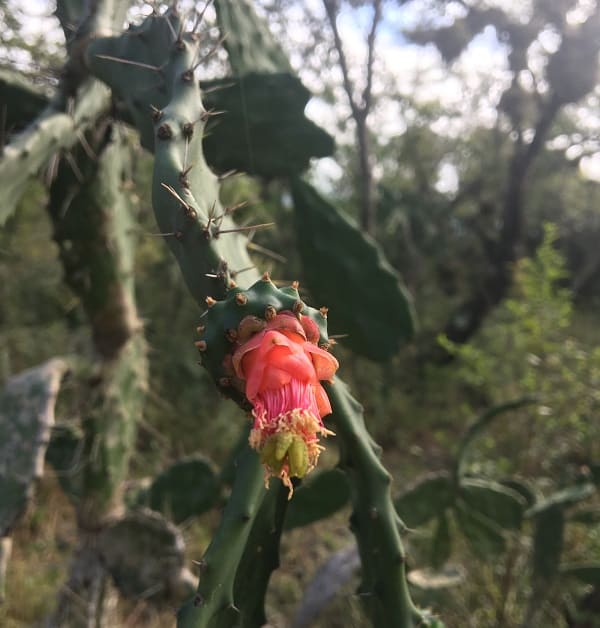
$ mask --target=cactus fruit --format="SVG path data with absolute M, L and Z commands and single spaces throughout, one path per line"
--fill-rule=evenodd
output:
M 331 406 L 319 380 L 331 380 L 338 366 L 337 360 L 327 352 L 328 343 L 325 311 L 308 307 L 300 299 L 296 284 L 279 290 L 266 275 L 247 290 L 233 287 L 223 301 L 208 300 L 208 309 L 199 328 L 202 339 L 196 343 L 202 357 L 202 362 L 223 392 L 244 404 L 252 403 L 254 423 L 249 440 L 252 447 L 258 450 L 268 476 L 279 476 L 293 494 L 291 477 L 303 477 L 316 465 L 322 446 L 318 444 L 318 435 L 330 435 L 320 419 L 331 412 Z

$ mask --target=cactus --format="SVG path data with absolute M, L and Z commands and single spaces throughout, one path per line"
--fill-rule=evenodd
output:
M 145 392 L 146 370 L 145 346 L 134 301 L 132 268 L 134 250 L 128 204 L 121 188 L 127 176 L 128 163 L 122 139 L 111 139 L 111 126 L 106 120 L 97 122 L 94 132 L 88 134 L 86 148 L 79 146 L 75 154 L 76 166 L 66 160 L 61 163 L 51 187 L 48 208 L 67 282 L 79 298 L 90 323 L 93 341 L 92 364 L 88 369 L 86 402 L 82 410 L 81 464 L 66 479 L 73 490 L 69 493 L 76 505 L 80 537 L 80 543 L 73 560 L 68 581 L 59 599 L 56 611 L 49 621 L 49 625 L 85 626 L 101 610 L 105 576 L 97 541 L 102 530 L 122 508 L 123 486 L 135 440 L 136 424 L 141 412 Z
M 311 157 L 324 157 L 333 154 L 334 142 L 331 136 L 305 117 L 304 110 L 311 94 L 296 77 L 287 73 L 275 74 L 252 72 L 242 76 L 202 82 L 200 87 L 205 90 L 204 103 L 207 111 L 217 111 L 223 113 L 208 120 L 203 145 L 206 159 L 210 166 L 220 172 L 235 170 L 269 178 L 289 176 L 306 170 Z
M 239 76 L 256 71 L 274 73 L 291 71 L 291 66 L 283 50 L 275 41 L 270 32 L 266 23 L 257 16 L 248 0 L 216 0 L 215 5 L 219 25 L 228 54 L 229 60 L 235 74 Z
M 50 431 L 54 421 L 54 407 L 61 381 L 68 368 L 68 363 L 64 360 L 55 358 L 42 365 L 24 372 L 8 380 L 0 397 L 0 494 L 2 498 L 0 502 L 0 604 L 4 596 L 6 571 L 11 552 L 11 531 L 24 511 L 33 493 L 34 482 L 42 476 L 44 456 L 50 437 Z
M 185 547 L 182 534 L 177 528 L 158 513 L 146 510 L 139 510 L 113 521 L 103 530 L 98 539 L 99 549 L 104 565 L 112 577 L 118 589 L 126 596 L 135 598 L 150 597 L 171 603 L 179 603 L 191 595 L 195 588 L 195 577 L 184 567 L 184 551 Z
M 193 298 L 208 309 L 201 320 L 202 336 L 197 343 L 204 364 L 221 390 L 247 409 L 253 403 L 255 424 L 250 437 L 261 459 L 247 445 L 239 455 L 235 481 L 218 530 L 203 559 L 197 595 L 179 611 L 179 627 L 254 625 L 264 620 L 264 598 L 270 575 L 278 562 L 278 546 L 291 490 L 316 462 L 319 450 L 315 435 L 329 432 L 320 419 L 333 407 L 330 423 L 336 430 L 341 452 L 340 467 L 347 478 L 353 509 L 351 522 L 358 541 L 363 568 L 361 589 L 374 625 L 404 628 L 432 625 L 437 621 L 415 608 L 408 593 L 400 532 L 404 529 L 393 507 L 390 490 L 391 478 L 379 461 L 378 450 L 366 430 L 360 407 L 339 379 L 323 389 L 318 381 L 332 378 L 338 363 L 327 351 L 326 310 L 309 308 L 300 298 L 296 285 L 280 289 L 255 269 L 247 253 L 244 232 L 263 225 L 239 228 L 219 199 L 219 182 L 206 163 L 203 140 L 211 113 L 204 108 L 194 70 L 201 61 L 196 33 L 186 33 L 175 9 L 148 18 L 140 25 L 117 37 L 98 37 L 111 11 L 108 3 L 98 3 L 97 12 L 77 30 L 80 46 L 72 45 L 65 88 L 82 85 L 74 107 L 80 117 L 68 120 L 65 147 L 91 121 L 95 127 L 86 137 L 100 159 L 87 158 L 81 146 L 75 159 L 61 165 L 51 188 L 49 209 L 67 280 L 79 297 L 92 327 L 95 353 L 90 404 L 83 419 L 83 466 L 76 480 L 78 517 L 82 541 L 75 558 L 68 586 L 95 614 L 101 606 L 104 573 L 101 561 L 113 564 L 110 568 L 123 590 L 139 590 L 121 572 L 129 566 L 102 558 L 102 540 L 127 527 L 128 518 L 120 518 L 122 487 L 135 434 L 135 420 L 141 407 L 145 377 L 144 348 L 132 293 L 132 242 L 124 196 L 119 187 L 123 172 L 121 145 L 111 137 L 111 124 L 97 115 L 107 106 L 106 90 L 86 75 L 88 69 L 124 101 L 144 145 L 154 150 L 152 202 L 160 232 L 176 258 Z M 250 393 L 251 354 L 273 331 L 283 337 L 291 354 L 302 356 L 310 374 L 300 381 L 312 406 L 283 412 L 282 431 L 268 432 L 260 410 L 261 396 Z M 231 63 L 237 73 L 287 71 L 290 64 L 247 4 L 220 1 L 217 8 L 222 27 L 231 32 L 229 48 Z M 45 161 L 56 143 L 50 137 L 62 128 L 43 115 L 12 143 L 0 164 L 0 174 L 15 173 L 15 187 L 4 196 L 16 203 L 24 180 Z M 64 594 L 51 625 L 79 625 L 91 621 L 88 608 L 82 617 Z M 407 299 L 403 299 L 397 333 L 405 334 L 411 321 Z M 261 463 L 288 486 L 271 479 L 266 494 Z M 72 5 L 60 3 L 61 16 L 71 15 Z M 305 101 L 299 91 L 295 120 Z M 241 91 L 250 85 L 250 75 L 239 83 Z M 93 107 L 86 105 L 85 95 L 93 96 Z M 394 295 L 402 292 L 396 281 Z M 180 574 L 180 553 L 175 571 Z
M 387 262 L 374 241 L 360 231 L 358 226 L 319 196 L 313 188 L 299 179 L 292 179 L 297 243 L 306 279 L 313 297 L 322 300 L 326 298 L 332 312 L 331 324 L 336 333 L 348 335 L 343 341 L 354 351 L 374 360 L 384 361 L 397 353 L 402 342 L 413 337 L 415 322 L 411 301 L 397 274 Z
M 211 463 L 204 456 L 195 456 L 176 462 L 156 477 L 141 500 L 153 510 L 162 512 L 176 523 L 180 523 L 194 516 L 201 514 L 211 508 L 219 498 L 219 487 L 218 478 Z
M 202 151 L 202 128 L 207 116 L 201 102 L 199 87 L 192 77 L 198 46 L 192 37 L 180 34 L 174 27 L 167 58 L 160 67 L 172 100 L 155 112 L 153 204 L 159 226 L 178 262 L 192 294 L 202 304 L 206 299 L 209 307 L 202 325 L 205 334 L 198 344 L 204 363 L 223 390 L 244 405 L 244 398 L 227 380 L 232 375 L 224 370 L 223 359 L 231 350 L 229 329 L 237 332 L 244 316 L 271 317 L 279 311 L 290 310 L 309 316 L 318 325 L 319 343 L 327 342 L 323 314 L 306 308 L 295 293 L 276 289 L 267 278 L 257 283 L 255 272 L 244 273 L 245 286 L 231 285 L 235 271 L 249 266 L 242 238 L 219 203 L 217 180 L 207 168 Z M 339 381 L 329 389 L 334 409 L 334 422 L 341 435 L 345 464 L 351 478 L 355 526 L 364 567 L 363 587 L 375 625 L 416 626 L 422 617 L 410 601 L 404 573 L 404 557 L 399 534 L 400 524 L 392 505 L 389 487 L 390 479 L 378 460 L 356 404 Z M 258 481 L 258 462 L 247 449 L 241 457 L 235 484 L 220 527 L 203 560 L 203 570 L 196 598 L 181 610 L 178 626 L 233 625 L 240 617 L 233 583 L 252 528 L 260 524 L 257 514 L 265 493 Z M 153 44 L 150 28 L 156 25 L 156 18 L 138 28 L 146 34 L 141 38 L 127 33 L 118 40 L 99 40 L 93 44 L 90 65 L 94 69 L 94 55 L 106 46 L 118 46 L 120 59 L 126 60 L 131 44 L 134 62 L 115 65 L 109 81 L 123 82 L 125 73 L 142 72 L 141 64 L 154 65 L 153 58 L 139 49 Z M 266 313 L 269 305 L 275 312 Z

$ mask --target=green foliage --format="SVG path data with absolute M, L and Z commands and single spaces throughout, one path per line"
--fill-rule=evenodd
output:
M 491 432 L 509 447 L 512 438 L 518 445 L 519 435 L 527 435 L 526 451 L 519 460 L 507 454 L 505 471 L 519 471 L 527 460 L 538 462 L 544 454 L 543 472 L 560 474 L 565 453 L 575 447 L 582 451 L 583 457 L 592 462 L 600 453 L 595 446 L 597 427 L 592 419 L 599 406 L 600 398 L 596 384 L 600 375 L 600 349 L 596 347 L 587 348 L 577 337 L 570 291 L 563 286 L 566 278 L 565 261 L 555 246 L 557 235 L 556 228 L 548 225 L 535 257 L 520 260 L 517 265 L 513 295 L 499 308 L 483 331 L 473 342 L 460 346 L 441 338 L 440 343 L 455 355 L 457 365 L 456 376 L 463 386 L 474 389 L 494 400 L 511 395 L 527 395 L 538 399 L 537 414 L 515 412 L 510 422 L 497 423 Z M 484 451 L 493 445 L 498 453 L 505 450 L 488 437 L 483 445 Z M 511 360 L 504 359 L 509 351 Z M 497 433 L 501 427 L 503 431 L 502 436 Z
M 384 361 L 397 353 L 401 344 L 412 337 L 415 330 L 415 318 L 410 297 L 397 274 L 389 265 L 376 243 L 362 232 L 356 224 L 325 200 L 309 185 L 295 178 L 292 183 L 297 244 L 307 282 L 314 298 L 331 308 L 331 324 L 336 332 L 349 336 L 343 342 L 352 350 L 373 360 Z
M 288 509 L 285 522 L 285 529 L 288 530 L 307 525 L 326 518 L 330 516 L 342 508 L 348 503 L 350 496 L 350 488 L 345 474 L 336 469 L 311 474 L 295 491 L 293 499 Z
M 397 498 L 395 502 L 395 507 L 403 521 L 408 527 L 417 527 L 427 522 L 441 513 L 454 502 L 455 490 L 449 473 L 442 472 L 438 474 L 429 475 L 420 480 Z
M 151 508 L 164 514 L 175 523 L 181 523 L 194 516 L 199 515 L 211 508 L 219 498 L 219 485 L 217 476 L 211 463 L 203 456 L 196 457 L 179 460 L 161 473 L 155 478 L 142 499 Z

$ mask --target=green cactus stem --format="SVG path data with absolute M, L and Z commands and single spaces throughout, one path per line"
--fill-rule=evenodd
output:
M 141 412 L 146 376 L 145 349 L 133 294 L 133 263 L 134 247 L 129 210 L 122 187 L 128 172 L 127 154 L 121 139 L 105 142 L 111 128 L 105 123 L 97 126 L 94 133 L 88 136 L 88 142 L 99 155 L 95 161 L 81 147 L 76 154 L 78 172 L 65 160 L 61 165 L 50 192 L 49 212 L 53 221 L 55 239 L 58 244 L 67 282 L 80 299 L 91 325 L 95 351 L 100 358 L 89 394 L 90 404 L 83 421 L 84 439 L 83 455 L 85 459 L 82 495 L 87 504 L 80 503 L 80 515 L 94 526 L 112 510 L 111 502 L 120 503 L 119 487 L 127 472 L 129 456 L 134 442 L 136 421 Z
M 0 227 L 12 214 L 31 179 L 58 153 L 76 146 L 85 130 L 93 126 L 98 118 L 110 108 L 110 91 L 97 80 L 88 78 L 79 52 L 86 42 L 96 34 L 121 27 L 129 3 L 100 0 L 91 4 L 89 12 L 71 41 L 71 55 L 65 67 L 58 92 L 45 109 L 19 134 L 3 149 L 0 159 L 0 178 L 3 182 L 0 191 Z M 48 178 L 51 179 L 57 162 L 53 161 L 50 165 Z
M 79 545 L 73 558 L 68 580 L 59 597 L 56 611 L 48 622 L 49 626 L 67 626 L 75 628 L 87 626 L 101 616 L 106 574 L 98 548 L 98 535 L 123 507 L 123 481 L 127 476 L 130 457 L 134 447 L 137 421 L 142 411 L 147 373 L 145 345 L 133 295 L 133 267 L 134 245 L 126 193 L 123 189 L 128 173 L 128 155 L 121 138 L 111 139 L 111 126 L 104 120 L 86 138 L 87 146 L 92 149 L 95 158 L 80 146 L 75 154 L 77 169 L 65 159 L 61 164 L 51 188 L 48 208 L 67 282 L 80 300 L 92 329 L 94 361 L 88 380 L 82 412 L 83 441 L 78 477 L 70 479 L 80 490 L 71 496 L 75 500 L 79 532 Z
M 405 571 L 405 555 L 400 535 L 402 524 L 395 511 L 390 492 L 391 477 L 379 460 L 379 449 L 366 430 L 361 406 L 350 394 L 347 387 L 337 378 L 332 385 L 325 384 L 334 411 L 330 421 L 336 432 L 340 446 L 340 467 L 349 475 L 353 508 L 351 527 L 357 539 L 362 565 L 362 581 L 359 594 L 364 602 L 373 625 L 379 628 L 416 628 L 429 625 L 422 614 L 411 601 Z
M 240 609 L 240 620 L 239 624 L 241 628 L 253 628 L 267 624 L 267 618 L 265 612 L 265 600 L 270 577 L 279 566 L 279 545 L 288 503 L 288 490 L 283 484 L 278 483 L 267 492 L 256 518 L 236 575 L 234 594 L 236 606 Z
M 342 342 L 354 351 L 373 360 L 384 361 L 394 356 L 402 345 L 413 337 L 416 321 L 411 298 L 396 271 L 390 266 L 377 243 L 360 229 L 358 225 L 319 195 L 316 190 L 299 178 L 293 178 L 291 184 L 295 215 L 296 238 L 306 281 L 313 296 L 321 300 L 325 299 L 332 312 L 330 324 L 336 333 L 348 335 Z
M 238 468 L 233 488 L 219 527 L 200 564 L 200 579 L 196 596 L 179 610 L 177 628 L 211 628 L 237 625 L 240 612 L 235 603 L 234 594 L 234 583 L 239 564 L 243 557 L 252 528 L 264 498 L 265 492 L 262 469 L 255 453 L 247 447 L 238 459 Z
M 254 71 L 275 73 L 280 72 L 291 72 L 291 66 L 284 51 L 274 39 L 265 21 L 258 16 L 253 9 L 252 4 L 247 0 L 215 0 L 215 5 L 219 26 L 234 74 L 240 76 Z
M 12 142 L 5 147 L 0 162 L 0 178 L 3 182 L 0 191 L 0 226 L 10 217 L 17 205 L 30 179 L 36 176 L 43 167 L 47 165 L 51 157 L 61 150 L 70 148 L 78 142 L 82 132 L 94 123 L 98 116 L 109 109 L 109 91 L 97 81 L 90 81 L 83 85 L 79 91 L 75 108 L 71 115 L 58 110 L 56 103 L 49 105 L 23 132 L 16 136 Z

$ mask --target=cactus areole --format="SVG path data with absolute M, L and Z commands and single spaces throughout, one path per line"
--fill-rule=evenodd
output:
M 265 470 L 265 482 L 272 476 L 280 478 L 290 491 L 289 496 L 293 494 L 292 477 L 302 478 L 315 467 L 323 447 L 319 442 L 319 437 L 334 434 L 324 426 L 322 418 L 331 413 L 331 405 L 320 381 L 331 381 L 338 367 L 338 362 L 328 351 L 329 344 L 326 326 L 326 309 L 317 310 L 308 307 L 300 300 L 296 284 L 279 290 L 266 275 L 246 291 L 233 286 L 224 301 L 207 300 L 208 309 L 198 330 L 202 337 L 196 344 L 202 355 L 202 362 L 208 369 L 223 392 L 252 409 L 253 426 L 249 439 L 250 446 L 258 451 Z

